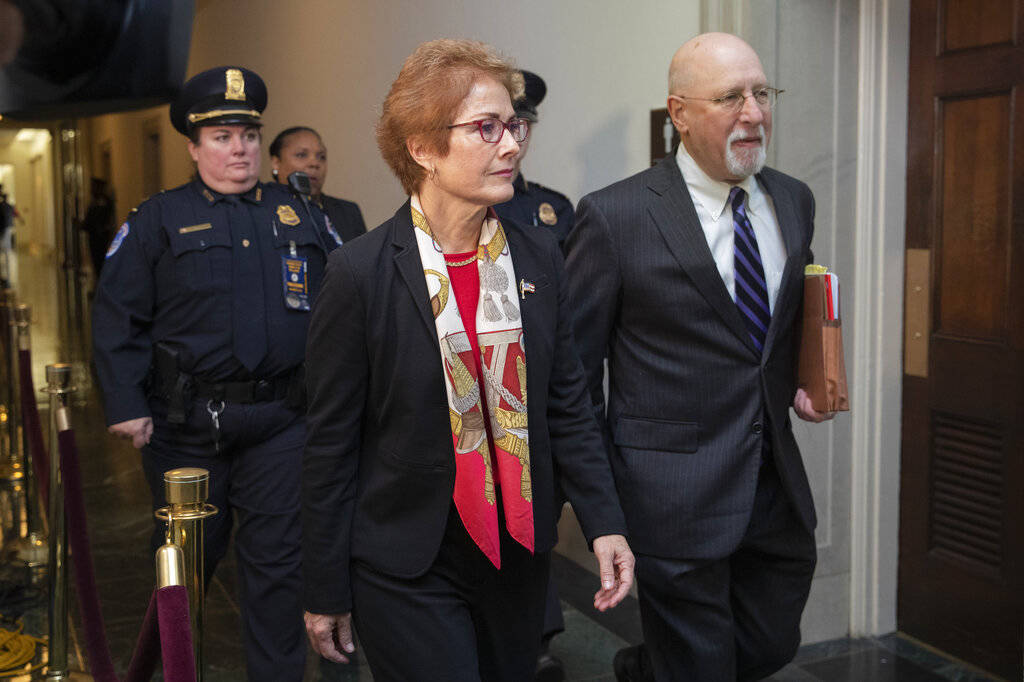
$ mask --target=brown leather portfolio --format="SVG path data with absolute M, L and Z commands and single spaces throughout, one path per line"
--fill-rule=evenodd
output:
M 831 274 L 822 266 L 808 265 L 805 271 L 805 279 L 802 332 L 800 345 L 798 375 L 798 386 L 806 391 L 812 402 L 814 409 L 820 412 L 849 411 L 849 400 L 843 351 L 842 330 L 839 302 L 839 291 L 838 278 Z

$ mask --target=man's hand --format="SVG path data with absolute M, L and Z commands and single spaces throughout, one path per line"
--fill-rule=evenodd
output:
M 304 618 L 307 634 L 313 649 L 322 657 L 337 663 L 349 663 L 349 658 L 342 651 L 351 655 L 355 650 L 352 633 L 351 620 L 351 613 L 337 614 L 315 614 L 308 612 L 304 612 Z
M 601 589 L 594 595 L 594 607 L 602 612 L 619 604 L 629 591 L 633 583 L 635 559 L 624 536 L 620 535 L 607 535 L 596 538 L 593 542 L 593 550 L 598 562 L 601 584 Z
M 814 409 L 811 399 L 802 388 L 798 388 L 793 402 L 793 406 L 796 413 L 803 420 L 816 423 L 820 423 L 831 419 L 835 416 L 835 412 L 819 412 Z
M 145 445 L 149 443 L 153 432 L 153 425 L 152 418 L 148 417 L 144 417 L 125 421 L 114 424 L 108 427 L 108 432 L 123 439 L 130 439 L 133 445 L 136 449 L 140 449 Z

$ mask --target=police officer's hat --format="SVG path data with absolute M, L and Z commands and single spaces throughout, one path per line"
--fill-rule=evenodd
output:
M 237 124 L 244 125 L 262 125 L 260 117 L 267 104 L 267 92 L 265 84 L 257 73 L 241 67 L 223 66 L 208 70 L 194 76 L 185 83 L 180 94 L 170 107 L 170 119 L 174 127 L 184 135 L 188 135 L 195 127 L 209 125 Z
M 534 122 L 538 121 L 537 108 L 546 95 L 546 84 L 540 76 L 529 71 L 521 70 L 524 82 L 524 95 L 513 104 L 517 116 Z

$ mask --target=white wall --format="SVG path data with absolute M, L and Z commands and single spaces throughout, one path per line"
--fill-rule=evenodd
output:
M 285 3 L 268 0 L 231 1 L 199 0 L 188 73 L 227 63 L 238 63 L 258 71 L 267 82 L 271 96 L 264 118 L 266 143 L 285 126 L 307 124 L 321 131 L 329 150 L 330 170 L 325 191 L 360 202 L 369 227 L 391 216 L 405 196 L 379 155 L 373 133 L 383 99 L 406 56 L 422 41 L 443 37 L 472 38 L 490 43 L 522 66 L 543 75 L 549 88 L 524 170 L 529 177 L 566 193 L 575 202 L 584 194 L 646 167 L 649 162 L 649 109 L 664 106 L 668 63 L 676 48 L 699 30 L 698 2 L 665 3 L 646 0 L 630 3 L 606 0 L 516 1 L 392 0 L 376 3 L 354 0 L 309 0 Z M 269 162 L 264 163 L 264 178 L 269 178 Z

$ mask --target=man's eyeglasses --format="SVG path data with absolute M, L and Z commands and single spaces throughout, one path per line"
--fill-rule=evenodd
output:
M 753 90 L 749 95 L 741 92 L 731 92 L 716 98 L 703 98 L 680 95 L 674 95 L 681 99 L 690 99 L 709 102 L 727 112 L 732 113 L 737 113 L 742 110 L 747 97 L 753 97 L 757 105 L 764 111 L 771 110 L 784 90 L 768 87 L 764 87 Z
M 465 126 L 477 126 L 483 141 L 489 143 L 498 143 L 507 129 L 515 142 L 519 143 L 525 141 L 529 134 L 530 122 L 524 118 L 512 118 L 506 123 L 496 118 L 488 118 L 479 120 L 449 125 L 448 129 Z

